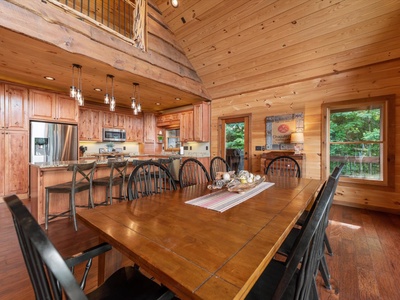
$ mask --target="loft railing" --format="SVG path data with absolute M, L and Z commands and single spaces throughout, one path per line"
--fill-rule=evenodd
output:
M 105 26 L 123 37 L 130 39 L 134 39 L 134 10 L 136 1 L 122 0 L 46 0 L 62 8 L 66 11 L 77 16 L 79 18 L 85 21 L 96 24 L 96 25 L 104 28 Z

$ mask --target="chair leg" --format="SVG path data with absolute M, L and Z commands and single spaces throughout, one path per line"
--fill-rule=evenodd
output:
M 50 194 L 48 189 L 46 189 L 45 198 L 45 230 L 48 230 L 48 226 L 49 210 L 49 198 Z
M 325 256 L 322 256 L 319 263 L 319 270 L 324 281 L 325 287 L 326 289 L 331 290 L 330 279 L 329 281 L 330 275 L 329 270 L 326 261 Z
M 77 231 L 77 227 L 76 214 L 75 197 L 75 193 L 71 192 L 70 195 L 70 200 L 71 214 L 73 218 L 74 227 L 75 231 Z
M 326 247 L 327 251 L 330 256 L 333 256 L 333 252 L 331 247 L 330 244 L 329 240 L 326 234 L 326 233 L 325 231 L 324 238 L 324 243 Z

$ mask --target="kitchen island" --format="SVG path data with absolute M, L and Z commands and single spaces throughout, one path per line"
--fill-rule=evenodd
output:
M 40 224 L 44 224 L 45 200 L 45 187 L 71 181 L 72 172 L 66 170 L 69 164 L 78 163 L 86 163 L 97 162 L 94 178 L 109 176 L 110 169 L 107 166 L 107 159 L 100 160 L 88 157 L 74 161 L 64 161 L 52 162 L 30 163 L 30 186 L 29 190 L 31 202 L 31 211 L 33 216 L 37 219 Z M 51 198 L 57 197 L 57 201 L 51 201 L 50 209 L 50 213 L 55 213 L 68 210 L 69 194 L 52 194 Z M 123 158 L 131 162 L 134 160 L 143 160 L 165 158 L 171 157 L 171 155 L 155 154 L 143 154 Z M 94 203 L 99 203 L 104 202 L 106 195 L 106 189 L 100 186 L 93 188 L 93 197 Z M 76 205 L 87 205 L 88 201 L 88 191 L 84 191 L 76 194 Z M 127 174 L 131 173 L 134 167 L 130 162 L 127 170 Z M 113 195 L 118 195 L 118 187 L 114 186 Z M 172 157 L 185 159 L 193 156 L 174 156 Z M 201 157 L 201 159 L 207 163 L 210 157 Z M 86 209 L 77 207 L 77 210 Z M 208 164 L 205 165 L 208 170 Z

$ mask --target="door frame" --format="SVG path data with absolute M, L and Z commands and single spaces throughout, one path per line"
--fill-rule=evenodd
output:
M 218 117 L 218 155 L 226 159 L 225 154 L 226 153 L 225 148 L 225 124 L 227 123 L 244 122 L 245 126 L 244 127 L 245 134 L 244 155 L 244 169 L 252 173 L 252 153 L 251 148 L 252 150 L 251 144 L 250 129 L 252 122 L 252 114 L 242 114 L 240 115 L 235 115 L 220 117 Z

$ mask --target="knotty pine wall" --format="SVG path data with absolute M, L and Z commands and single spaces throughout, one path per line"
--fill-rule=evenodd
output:
M 260 171 L 260 156 L 263 151 L 255 151 L 255 145 L 265 145 L 265 119 L 268 116 L 304 111 L 305 134 L 304 152 L 306 156 L 306 170 L 305 177 L 321 179 L 321 121 L 321 105 L 325 103 L 392 94 L 396 94 L 396 108 L 395 151 L 397 159 L 395 163 L 395 188 L 378 188 L 374 186 L 355 187 L 348 184 L 339 184 L 335 197 L 335 203 L 351 206 L 391 212 L 400 214 L 400 63 L 400 59 L 389 62 L 351 70 L 347 72 L 332 74 L 317 78 L 310 78 L 289 84 L 213 100 L 211 114 L 211 157 L 218 155 L 218 117 L 252 114 L 252 120 L 250 126 L 250 133 L 252 144 L 249 156 L 251 160 L 250 165 L 253 172 Z

